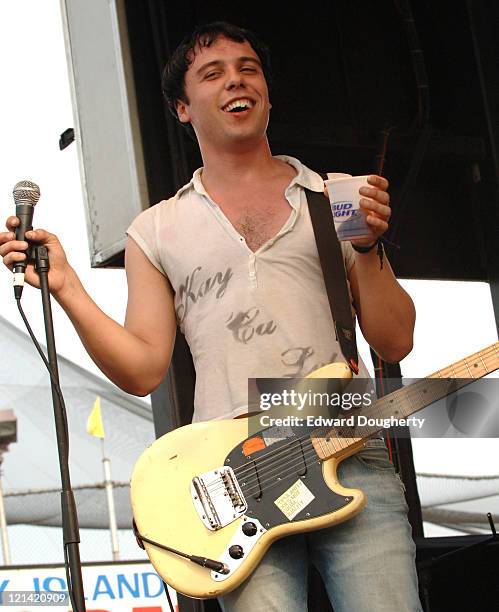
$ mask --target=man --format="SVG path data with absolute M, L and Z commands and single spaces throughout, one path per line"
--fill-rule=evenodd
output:
M 248 377 L 302 376 L 328 361 L 343 359 L 335 337 L 309 217 L 304 188 L 322 192 L 324 185 L 319 176 L 292 158 L 272 157 L 266 134 L 271 105 L 267 86 L 268 62 L 265 47 L 249 32 L 221 22 L 200 28 L 177 49 L 165 71 L 164 94 L 179 120 L 195 132 L 204 165 L 175 196 L 142 213 L 130 227 L 125 259 L 129 292 L 124 328 L 106 316 L 88 296 L 69 264 L 57 237 L 41 229 L 27 234 L 28 239 L 47 245 L 50 257 L 49 289 L 70 317 L 91 357 L 113 382 L 128 392 L 143 396 L 155 388 L 163 378 L 171 358 L 176 321 L 187 337 L 196 366 L 195 420 L 233 417 L 246 410 Z M 306 604 L 307 563 L 311 560 L 320 570 L 336 611 L 420 611 L 414 565 L 414 554 L 401 483 L 394 473 L 381 441 L 375 441 L 365 452 L 340 464 L 339 477 L 346 485 L 365 489 L 370 500 L 366 509 L 351 521 L 337 527 L 279 541 L 269 551 L 250 579 L 220 601 L 225 611 L 305 610 Z M 387 230 L 390 213 L 386 179 L 374 176 L 361 192 L 373 238 L 356 241 L 357 253 L 349 243 L 342 246 L 353 302 L 365 338 L 381 357 L 389 362 L 400 361 L 411 349 L 415 315 L 412 301 L 398 284 L 387 261 L 381 270 L 374 243 Z M 15 218 L 7 219 L 7 232 L 0 235 L 0 254 L 8 268 L 23 260 L 27 244 L 14 240 Z M 25 280 L 37 287 L 37 275 L 28 267 Z M 368 374 L 361 363 L 361 374 Z

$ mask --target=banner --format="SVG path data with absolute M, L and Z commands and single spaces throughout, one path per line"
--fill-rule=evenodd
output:
M 84 564 L 82 569 L 87 612 L 170 612 L 162 581 L 148 561 Z M 0 612 L 39 612 L 51 610 L 55 612 L 69 612 L 73 607 L 68 603 L 65 567 L 58 566 L 31 566 L 0 570 Z M 176 607 L 176 593 L 169 589 L 171 599 Z

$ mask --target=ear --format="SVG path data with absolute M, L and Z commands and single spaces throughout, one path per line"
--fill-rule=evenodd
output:
M 189 111 L 188 106 L 185 102 L 181 100 L 177 100 L 176 103 L 176 109 L 179 120 L 182 123 L 186 123 L 190 122 L 190 115 Z

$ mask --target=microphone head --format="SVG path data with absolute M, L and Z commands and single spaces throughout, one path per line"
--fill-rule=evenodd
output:
M 16 205 L 28 205 L 35 206 L 39 199 L 41 194 L 38 185 L 30 181 L 26 180 L 17 183 L 14 187 L 13 192 L 14 200 Z

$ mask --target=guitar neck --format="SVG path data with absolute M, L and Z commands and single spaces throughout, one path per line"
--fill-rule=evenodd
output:
M 367 420 L 374 419 L 378 422 L 394 417 L 398 420 L 406 418 L 436 401 L 441 399 L 476 380 L 485 376 L 499 368 L 499 341 L 481 351 L 477 352 L 410 385 L 401 388 L 380 398 L 371 405 L 362 409 L 362 414 Z M 358 435 L 354 428 L 344 427 L 321 428 L 314 431 L 311 436 L 313 445 L 319 457 L 324 460 L 334 456 L 338 457 L 349 454 L 347 449 L 351 450 L 352 446 L 360 447 L 365 440 L 382 430 L 382 426 L 369 424 L 362 427 L 362 436 Z

